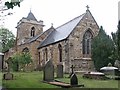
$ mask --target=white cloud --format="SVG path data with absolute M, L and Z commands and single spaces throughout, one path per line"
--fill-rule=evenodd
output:
M 51 23 L 55 24 L 54 25 L 54 27 L 56 27 L 62 24 L 63 24 L 73 18 L 78 16 L 82 14 L 86 11 L 86 5 L 88 5 L 90 6 L 90 10 L 93 15 L 99 26 L 102 25 L 106 32 L 110 35 L 111 32 L 115 32 L 117 28 L 118 16 L 118 0 L 84 0 L 25 0 L 21 3 L 21 7 L 15 7 L 12 11 L 12 12 L 16 12 L 11 16 L 6 17 L 5 26 L 14 32 L 14 34 L 16 33 L 15 26 L 16 26 L 18 21 L 23 17 L 26 17 L 30 10 L 30 8 L 38 20 L 43 20 L 45 25 L 46 25 L 45 30 L 50 27 Z

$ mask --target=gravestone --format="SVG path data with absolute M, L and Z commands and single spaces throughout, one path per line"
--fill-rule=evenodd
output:
M 72 75 L 70 79 L 70 84 L 73 86 L 77 86 L 78 84 L 78 79 L 75 73 L 73 74 Z
M 57 65 L 57 78 L 63 78 L 63 66 L 64 65 L 61 64 Z
M 49 60 L 44 67 L 43 72 L 43 80 L 46 81 L 53 81 L 54 79 L 54 66 L 52 62 L 52 60 Z
M 14 74 L 10 73 L 10 70 L 12 62 L 11 63 L 12 58 L 10 57 L 7 61 L 8 64 L 8 68 L 7 73 L 3 74 L 3 79 L 6 80 L 13 80 L 13 75 Z
M 6 72 L 3 76 L 3 80 L 13 80 L 13 74 L 9 72 L 7 74 Z

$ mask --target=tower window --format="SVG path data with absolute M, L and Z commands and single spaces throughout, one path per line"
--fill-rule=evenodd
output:
M 31 36 L 34 37 L 35 35 L 35 28 L 33 26 L 31 29 Z

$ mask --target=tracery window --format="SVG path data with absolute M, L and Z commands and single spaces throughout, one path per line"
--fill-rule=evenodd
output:
M 93 36 L 91 32 L 90 33 L 90 29 L 88 29 L 85 33 L 83 37 L 82 47 L 83 51 L 83 55 L 86 54 L 90 55 L 91 53 L 91 43 Z

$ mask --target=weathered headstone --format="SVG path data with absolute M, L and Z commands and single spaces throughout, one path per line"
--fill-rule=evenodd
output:
M 78 79 L 75 73 L 73 74 L 72 75 L 70 79 L 70 84 L 73 86 L 77 86 L 78 84 Z
M 63 65 L 62 64 L 58 64 L 57 67 L 57 78 L 63 78 Z
M 13 80 L 13 74 L 9 72 L 7 74 L 6 72 L 3 76 L 3 80 Z
M 46 81 L 53 81 L 54 79 L 54 66 L 52 62 L 52 60 L 49 60 L 44 67 L 43 72 L 43 80 Z

